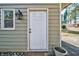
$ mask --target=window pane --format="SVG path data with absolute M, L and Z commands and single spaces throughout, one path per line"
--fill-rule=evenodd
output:
M 13 21 L 11 20 L 4 20 L 4 28 L 13 28 Z
M 13 20 L 13 11 L 11 11 L 5 10 L 4 13 L 4 20 Z
M 13 28 L 13 11 L 9 10 L 4 10 L 4 28 Z

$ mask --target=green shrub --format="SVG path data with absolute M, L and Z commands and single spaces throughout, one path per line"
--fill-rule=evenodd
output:
M 62 29 L 66 29 L 66 25 L 62 25 Z

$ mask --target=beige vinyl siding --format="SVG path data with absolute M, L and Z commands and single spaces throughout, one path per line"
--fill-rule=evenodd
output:
M 53 3 L 49 4 L 51 3 L 47 4 L 43 4 L 39 3 L 40 4 L 13 4 L 9 5 L 9 4 L 0 5 L 1 8 L 52 8 L 52 7 L 56 9 L 56 8 L 60 8 L 58 3 Z
M 15 12 L 17 12 L 17 10 L 23 11 L 22 12 L 24 16 L 23 16 L 23 19 L 22 20 L 18 20 L 17 17 L 15 17 L 15 30 L 1 30 L 1 28 L 0 28 L 0 49 L 2 49 L 0 51 L 2 50 L 3 51 L 5 47 L 5 49 L 8 49 L 8 51 L 12 51 L 15 52 L 15 50 L 18 51 L 17 49 L 19 49 L 19 51 L 26 51 L 27 50 L 27 37 L 26 36 L 27 36 L 27 31 L 26 31 L 27 30 L 27 21 L 26 20 L 27 20 L 27 9 L 25 8 L 24 9 L 20 9 L 20 8 L 18 9 L 18 8 L 15 8 Z M 25 49 L 25 50 L 20 50 L 20 49 Z M 0 24 L 1 24 L 1 23 Z M 12 50 L 11 49 L 12 49 Z M 7 51 L 7 50 L 6 51 Z
M 27 42 L 28 44 L 27 39 L 27 8 L 48 8 L 49 12 L 48 10 L 48 19 L 49 17 L 48 22 L 48 39 L 49 47 L 50 49 L 53 45 L 53 48 L 55 46 L 59 46 L 60 40 L 60 17 L 59 19 L 60 15 L 60 9 L 58 8 L 60 8 L 59 4 L 56 3 L 52 4 L 13 4 L 9 5 L 9 4 L 4 5 L 6 4 L 0 5 L 0 8 L 14 8 L 16 11 L 16 13 L 18 9 L 22 11 L 23 15 L 23 19 L 21 20 L 17 20 L 17 18 L 15 18 L 16 22 L 15 20 L 15 26 L 16 24 L 15 29 L 16 30 L 0 30 L 0 51 L 15 51 L 13 52 L 18 51 L 27 51 Z
M 53 8 L 49 8 L 49 35 L 48 33 L 49 37 L 49 48 L 53 47 L 60 46 L 60 9 L 58 8 L 51 7 Z

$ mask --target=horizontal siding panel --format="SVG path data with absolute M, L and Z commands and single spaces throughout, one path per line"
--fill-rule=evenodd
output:
M 49 12 L 49 14 L 47 15 L 52 16 L 59 16 L 59 13 L 57 12 Z
M 48 32 L 51 33 L 55 32 L 58 33 L 56 32 L 60 33 L 60 30 L 52 30 Z
M 52 37 L 50 36 L 55 37 L 53 36 L 58 37 L 59 37 L 59 34 L 49 34 L 49 37 Z
M 61 23 L 57 22 L 52 21 L 54 22 L 49 21 L 48 23 L 49 25 L 47 26 L 51 27 L 60 26 L 60 24 Z
M 59 17 L 55 16 L 54 17 L 52 16 L 53 17 L 49 16 L 49 19 L 54 19 L 52 20 L 57 19 L 57 20 L 61 18 L 58 16 Z
M 59 46 L 60 42 L 60 41 L 56 39 L 54 40 L 51 39 L 50 44 L 54 46 L 53 47 Z M 53 43 L 52 44 L 52 42 L 53 42 Z
M 15 23 L 18 24 L 16 23 L 21 24 L 27 24 L 27 20 L 16 20 Z
M 53 15 L 53 17 L 56 16 L 60 16 L 58 15 L 60 14 L 51 12 L 47 15 L 52 17 Z
M 53 24 L 49 24 L 49 29 L 52 28 L 61 28 L 59 26 L 61 25 L 55 24 L 57 25 Z
M 60 47 L 60 43 L 58 42 L 54 43 L 49 44 L 53 46 L 51 47 Z
M 43 8 L 41 7 L 46 8 L 59 8 L 59 4 L 53 4 L 55 5 L 51 4 L 32 4 L 30 5 L 13 5 L 15 6 L 11 5 L 8 5 L 2 6 L 0 4 L 0 8 L 36 8 L 34 7 L 39 8 Z
M 0 35 L 0 37 L 7 37 L 5 38 L 9 37 L 13 37 L 11 38 L 16 37 L 26 37 L 26 35 Z
M 8 42 L 6 41 L 11 42 L 24 42 L 25 41 L 26 43 L 27 39 L 26 37 L 12 37 L 14 38 L 10 37 L 5 38 L 7 37 L 0 37 L 0 42 L 5 41 L 3 42 Z
M 60 33 L 56 33 L 54 32 L 47 35 L 56 36 L 54 35 L 58 36 L 59 34 Z
M 60 17 L 58 13 L 55 13 L 51 12 L 47 15 L 50 17 Z
M 60 27 L 60 25 L 58 24 L 49 23 L 49 25 L 47 26 L 52 27 Z
M 49 15 L 60 15 L 59 12 L 50 12 L 49 10 Z
M 14 26 L 19 27 L 21 26 L 24 27 L 28 26 L 27 25 L 23 23 L 19 24 L 19 23 Z
M 6 41 L 8 42 L 0 42 L 0 45 L 6 45 L 4 46 L 9 45 L 15 45 L 13 46 L 20 45 L 18 46 L 22 45 L 26 45 L 28 43 L 22 42 L 10 42 Z
M 23 30 L 24 31 L 20 30 L 19 31 L 17 30 L 18 31 L 14 30 L 0 30 L 0 33 L 4 33 L 2 34 L 8 33 L 12 34 L 13 33 L 17 34 L 18 32 L 18 34 L 21 33 L 26 33 L 26 29 L 25 31 Z
M 53 38 L 55 39 L 50 41 L 52 44 L 52 42 L 56 44 L 59 44 L 60 42 L 61 41 L 57 40 L 57 38 Z
M 51 28 L 54 27 L 52 28 L 57 27 L 57 28 L 61 25 L 57 24 L 53 24 L 51 23 L 48 25 L 50 29 L 51 26 Z
M 15 30 L 18 30 L 16 31 L 21 30 L 26 30 L 28 28 L 20 26 L 19 27 L 15 27 Z
M 55 13 L 60 14 L 59 9 L 58 11 L 54 10 L 50 10 L 50 8 L 48 12 L 50 13 L 48 14 L 57 14 Z M 51 13 L 51 12 L 52 12 L 53 13 Z
M 0 45 L 0 48 L 23 48 L 23 49 L 28 47 L 25 45 L 26 46 L 22 45 Z M 15 49 L 14 51 L 16 51 Z M 10 51 L 10 50 L 9 49 L 9 51 Z
M 49 20 L 49 23 L 56 24 L 60 24 L 60 20 Z
M 60 32 L 57 33 L 57 32 L 49 33 L 50 38 L 52 36 L 53 37 L 55 36 L 55 37 L 57 36 L 60 35 Z M 53 36 L 52 35 L 53 35 Z M 55 35 L 56 35 L 56 36 Z
M 55 34 L 59 35 L 60 33 L 61 32 L 56 30 L 54 31 L 49 31 L 49 33 L 50 35 Z
M 48 29 L 48 31 L 60 31 L 60 29 L 56 28 L 58 29 Z
M 49 29 L 48 31 L 60 31 L 60 29 L 51 29 L 53 30 Z
M 13 32 L 0 32 L 0 35 L 26 35 L 27 33 L 23 31 L 17 31 Z
M 59 23 L 49 23 L 49 27 L 53 27 L 60 26 Z
M 59 39 L 61 38 L 59 37 L 53 36 L 49 37 L 51 36 L 47 37 L 51 40 L 52 38 L 52 40 Z M 54 39 L 54 38 L 55 38 L 56 39 Z
M 49 16 L 57 16 L 55 17 L 59 16 L 59 13 L 58 12 L 49 12 Z
M 27 27 L 26 29 L 27 25 L 26 27 L 20 26 L 16 27 L 18 26 L 16 26 L 14 31 L 25 31 L 26 33 Z
M 60 12 L 60 9 L 58 8 L 54 9 L 56 8 L 49 8 L 49 12 Z
M 53 30 L 56 29 L 54 30 L 59 29 L 59 26 L 55 26 L 53 27 L 49 27 L 49 30 Z
M 54 38 L 54 40 L 52 39 L 50 40 L 51 44 L 52 42 L 56 44 L 57 44 L 61 41 L 57 40 L 57 38 Z
M 56 39 L 56 36 L 58 41 L 59 39 L 57 38 L 60 38 L 60 35 L 56 34 L 58 35 L 49 35 L 49 38 L 53 38 L 55 37 Z M 49 39 L 49 40 L 50 40 L 51 39 Z

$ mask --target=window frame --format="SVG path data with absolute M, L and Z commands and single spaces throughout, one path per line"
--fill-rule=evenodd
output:
M 1 9 L 1 30 L 14 30 L 15 28 L 15 9 Z M 11 28 L 5 28 L 4 25 L 4 11 L 7 11 L 5 10 L 12 11 L 13 11 L 13 27 Z

